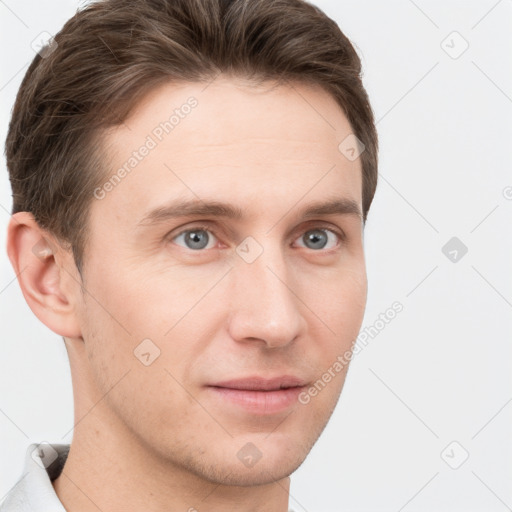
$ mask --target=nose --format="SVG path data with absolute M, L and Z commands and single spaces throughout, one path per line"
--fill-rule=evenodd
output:
M 270 348 L 284 347 L 297 338 L 305 327 L 305 320 L 301 312 L 305 307 L 296 290 L 298 284 L 294 278 L 297 274 L 286 264 L 281 250 L 277 249 L 271 251 L 267 246 L 261 255 L 254 261 L 249 263 L 240 258 L 230 273 L 231 282 L 229 287 L 231 296 L 229 322 L 228 330 L 233 339 L 240 342 L 254 341 L 256 340 Z

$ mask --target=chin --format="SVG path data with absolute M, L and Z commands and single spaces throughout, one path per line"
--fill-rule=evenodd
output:
M 219 453 L 210 453 L 207 460 L 203 457 L 189 460 L 187 465 L 189 470 L 201 478 L 215 484 L 246 487 L 264 485 L 273 483 L 289 476 L 303 463 L 307 455 L 304 445 L 288 443 L 286 447 L 283 443 L 269 443 L 268 439 L 259 441 L 261 449 L 258 454 L 256 446 L 258 441 L 236 441 L 237 449 L 233 450 L 224 446 L 218 446 Z M 228 456 L 232 450 L 234 456 Z
M 230 463 L 222 467 L 217 466 L 206 472 L 201 475 L 203 478 L 215 484 L 244 487 L 258 486 L 270 484 L 288 477 L 301 465 L 305 458 L 301 456 L 300 460 L 288 461 L 283 461 L 278 459 L 268 460 L 265 462 L 261 459 L 253 468 L 248 468 Z

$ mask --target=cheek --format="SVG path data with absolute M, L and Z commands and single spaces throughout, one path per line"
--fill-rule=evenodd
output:
M 225 272 L 227 267 L 215 270 L 210 267 L 201 268 L 197 267 L 187 269 L 172 262 L 169 258 L 165 261 L 165 253 L 162 252 L 163 257 L 145 261 L 125 262 L 122 271 L 104 272 L 102 277 L 98 280 L 99 292 L 120 324 L 128 330 L 133 337 L 165 340 L 171 336 L 175 325 L 178 330 L 183 320 L 187 321 L 189 313 L 194 310 L 201 299 Z M 166 264 L 162 264 L 162 258 Z
M 347 271 L 344 277 L 340 295 L 343 302 L 344 308 L 351 312 L 354 318 L 354 322 L 361 322 L 366 305 L 367 295 L 367 278 L 365 268 L 363 267 L 358 269 Z
M 102 390 L 106 391 L 122 378 L 131 385 L 126 388 L 121 401 L 129 403 L 128 396 L 136 404 L 152 403 L 155 411 L 161 406 L 164 412 L 184 394 L 179 383 L 186 383 L 191 367 L 201 350 L 199 341 L 205 337 L 201 330 L 208 317 L 208 311 L 200 318 L 205 320 L 197 323 L 197 313 L 203 311 L 200 298 L 218 277 L 210 275 L 208 281 L 183 279 L 175 271 L 172 275 L 161 273 L 143 272 L 142 267 L 135 269 L 127 265 L 121 273 L 105 271 L 96 273 L 94 282 L 89 284 L 92 293 L 87 298 L 86 338 L 90 361 Z M 119 390 L 125 389 L 120 382 Z M 128 378 L 122 376 L 129 371 Z
M 129 268 L 118 266 L 99 269 L 94 272 L 94 281 L 87 284 L 88 291 L 87 302 L 87 322 L 100 331 L 100 337 L 108 339 L 110 345 L 115 345 L 123 351 L 131 353 L 136 345 L 146 338 L 161 338 L 163 326 L 155 324 L 156 316 L 162 316 L 161 309 L 166 308 L 167 312 L 167 330 L 172 320 L 171 316 L 173 295 L 172 290 L 168 290 L 165 301 L 161 301 L 161 292 L 158 287 L 159 283 L 155 280 L 152 284 L 138 272 L 130 272 Z
M 332 280 L 327 288 L 316 294 L 316 306 L 311 310 L 321 312 L 318 316 L 323 321 L 313 320 L 320 330 L 311 334 L 315 340 L 316 350 L 310 354 L 310 360 L 316 360 L 316 383 L 306 393 L 303 403 L 309 404 L 309 410 L 318 413 L 318 421 L 331 415 L 336 405 L 343 387 L 352 356 L 351 351 L 359 333 L 365 312 L 367 289 L 367 281 L 363 266 L 351 271 L 343 272 L 337 280 Z
M 367 294 L 367 282 L 364 267 L 351 270 L 343 270 L 338 277 L 329 280 L 325 286 L 318 288 L 314 295 L 315 299 L 316 309 L 310 308 L 323 313 L 321 317 L 334 333 L 333 343 L 344 345 L 355 339 L 359 331 L 364 316 Z
M 147 369 L 136 356 L 134 350 L 146 338 L 152 339 L 155 335 L 151 330 L 150 304 L 139 293 L 139 283 L 116 268 L 99 268 L 90 273 L 91 277 L 85 284 L 87 291 L 84 298 L 84 311 L 82 325 L 82 331 L 90 367 L 100 390 L 106 392 L 129 372 L 130 377 L 141 369 Z

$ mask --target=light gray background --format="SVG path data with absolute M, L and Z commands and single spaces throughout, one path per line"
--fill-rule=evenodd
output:
M 397 300 L 405 307 L 354 359 L 336 412 L 305 463 L 292 477 L 290 504 L 296 511 L 503 511 L 512 506 L 512 345 L 511 221 L 512 217 L 512 52 L 512 4 L 511 0 L 453 1 L 341 1 L 316 0 L 316 4 L 332 17 L 357 47 L 365 68 L 364 81 L 375 111 L 380 139 L 380 181 L 366 228 L 365 241 L 370 293 L 363 328 L 370 326 Z M 62 340 L 38 321 L 26 304 L 4 250 L 0 252 L 1 355 L 0 360 L 0 499 L 20 477 L 25 449 L 30 442 L 71 442 L 72 390 L 66 352 Z M 30 43 L 42 32 L 56 33 L 80 4 L 73 1 L 5 1 L 0 1 L 2 55 L 0 80 L 1 102 L 0 140 L 5 140 L 9 115 L 19 84 L 34 54 Z M 4 158 L 0 178 L 0 236 L 4 240 L 12 202 Z M 468 247 L 468 253 L 454 263 L 440 250 L 454 235 Z M 457 469 L 452 469 L 461 459 L 466 451 L 470 457 Z M 455 59 L 465 41 L 469 48 Z

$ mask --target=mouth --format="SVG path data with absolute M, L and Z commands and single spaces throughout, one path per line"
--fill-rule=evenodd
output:
M 240 379 L 234 379 L 206 386 L 222 404 L 229 407 L 241 408 L 248 412 L 259 415 L 274 414 L 286 410 L 296 403 L 299 395 L 307 386 L 304 380 L 297 377 L 285 375 L 267 379 L 258 376 Z

